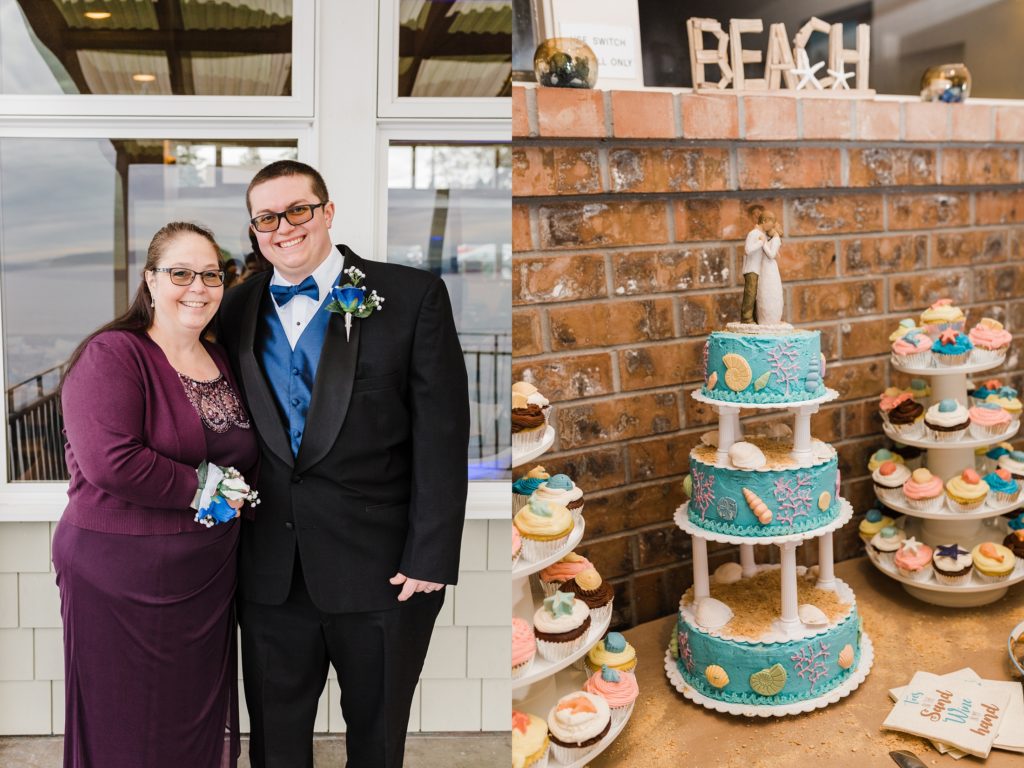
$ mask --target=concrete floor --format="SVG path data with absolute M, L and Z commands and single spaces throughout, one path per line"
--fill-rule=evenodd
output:
M 484 733 L 480 734 L 452 734 L 410 735 L 407 740 L 405 768 L 506 768 L 511 762 L 510 733 Z M 59 737 L 0 737 L 0 768 L 61 768 L 63 739 Z M 343 737 L 318 737 L 314 742 L 314 760 L 318 768 L 342 768 L 345 753 Z M 242 741 L 242 755 L 237 768 L 251 768 L 247 756 L 247 740 Z

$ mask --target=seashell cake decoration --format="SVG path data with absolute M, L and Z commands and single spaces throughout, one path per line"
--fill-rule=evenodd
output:
M 709 684 L 719 689 L 725 687 L 729 682 L 729 678 L 727 673 L 721 666 L 712 664 L 707 667 L 705 671 L 705 676 Z
M 728 562 L 717 567 L 713 574 L 713 578 L 716 583 L 723 585 L 735 583 L 741 580 L 742 576 L 742 566 L 738 563 L 732 562 Z
M 696 621 L 698 625 L 706 629 L 717 629 L 726 625 L 733 617 L 733 611 L 723 602 L 711 597 L 704 597 L 696 607 Z
M 753 690 L 758 693 L 765 696 L 774 696 L 784 688 L 787 678 L 786 669 L 777 663 L 773 666 L 755 673 L 749 679 L 750 685 Z
M 726 369 L 724 378 L 727 386 L 735 392 L 740 392 L 744 390 L 751 384 L 752 378 L 752 372 L 749 363 L 741 355 L 734 353 L 729 353 L 722 356 L 722 362 Z
M 732 444 L 728 451 L 730 461 L 735 468 L 739 469 L 754 470 L 762 468 L 768 463 L 764 453 L 757 446 L 752 443 L 743 441 L 739 441 Z
M 766 525 L 770 523 L 773 517 L 773 513 L 767 506 L 765 502 L 752 491 L 746 488 L 742 489 L 744 497 L 754 514 L 762 525 Z
M 846 644 L 838 656 L 838 663 L 841 668 L 848 669 L 853 665 L 855 653 L 852 645 Z
M 810 626 L 823 626 L 829 623 L 827 616 L 818 607 L 811 604 L 803 604 L 798 607 L 798 617 L 803 624 Z

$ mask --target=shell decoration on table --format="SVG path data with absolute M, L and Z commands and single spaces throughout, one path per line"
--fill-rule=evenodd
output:
M 735 468 L 740 469 L 754 470 L 762 468 L 767 464 L 767 460 L 762 450 L 752 443 L 743 441 L 739 441 L 732 444 L 729 448 L 728 453 L 730 461 Z
M 722 358 L 722 362 L 726 369 L 725 376 L 724 375 L 726 385 L 735 392 L 740 392 L 746 389 L 750 384 L 752 380 L 752 372 L 749 364 L 741 355 L 734 353 L 727 353 Z
M 770 523 L 773 518 L 773 514 L 764 501 L 752 491 L 744 487 L 742 491 L 745 499 L 756 517 L 761 524 L 766 525 Z
M 846 644 L 839 654 L 838 661 L 839 666 L 844 669 L 848 669 L 853 666 L 855 654 L 852 645 Z
M 784 688 L 787 678 L 786 670 L 779 664 L 777 663 L 771 667 L 759 671 L 751 675 L 749 682 L 752 689 L 759 694 L 766 696 L 774 696 Z
M 732 618 L 734 614 L 731 608 L 721 601 L 711 597 L 705 597 L 697 604 L 695 614 L 697 624 L 706 629 L 717 629 L 726 625 Z
M 721 565 L 714 571 L 713 576 L 715 583 L 722 585 L 732 584 L 741 580 L 742 576 L 742 566 L 738 563 L 732 562 L 728 562 Z
M 707 667 L 705 671 L 705 676 L 709 684 L 719 689 L 725 687 L 729 682 L 729 678 L 727 673 L 721 666 L 712 664 Z
M 829 620 L 823 611 L 812 604 L 801 604 L 798 608 L 798 617 L 803 624 L 810 626 L 823 626 L 828 624 Z

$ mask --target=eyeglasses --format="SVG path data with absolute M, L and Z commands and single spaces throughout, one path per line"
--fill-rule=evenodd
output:
M 196 276 L 200 274 L 203 284 L 209 287 L 221 287 L 224 283 L 226 273 L 222 270 L 210 270 L 199 272 L 186 268 L 175 267 L 173 268 L 154 268 L 150 271 L 157 272 L 167 273 L 172 283 L 179 286 L 190 286 L 194 281 Z
M 293 206 L 284 211 L 275 213 L 271 212 L 254 217 L 250 220 L 253 227 L 256 231 L 266 233 L 278 231 L 282 217 L 286 218 L 290 224 L 295 225 L 304 224 L 312 219 L 316 208 L 325 206 L 330 201 L 325 201 L 317 204 L 303 204 Z

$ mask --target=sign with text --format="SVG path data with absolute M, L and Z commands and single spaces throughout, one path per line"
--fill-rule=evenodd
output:
M 583 41 L 593 50 L 598 60 L 598 70 L 599 78 L 615 78 L 634 79 L 637 75 L 639 52 L 636 45 L 633 29 L 626 26 L 598 25 L 579 23 L 561 23 L 559 32 L 561 37 L 572 37 Z
M 606 90 L 619 89 L 640 89 L 644 87 L 642 53 L 638 8 L 636 0 L 544 0 L 551 3 L 551 23 L 544 25 L 545 30 L 552 30 L 554 36 L 580 39 L 593 50 L 598 60 L 598 78 L 596 87 Z

